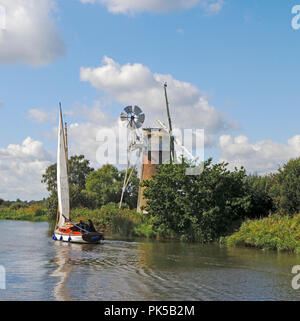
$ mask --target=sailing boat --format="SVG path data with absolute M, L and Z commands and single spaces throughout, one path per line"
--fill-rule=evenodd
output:
M 57 221 L 52 239 L 60 241 L 78 243 L 98 243 L 104 239 L 103 234 L 97 232 L 94 227 L 92 221 L 89 220 L 89 225 L 82 222 L 76 223 L 72 223 L 70 219 L 69 189 L 68 174 L 68 163 L 67 136 L 63 121 L 61 106 L 60 104 L 59 113 L 58 142 L 57 159 L 57 182 L 58 206 Z

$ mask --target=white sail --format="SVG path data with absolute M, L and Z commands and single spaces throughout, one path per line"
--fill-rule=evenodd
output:
M 69 219 L 69 187 L 68 180 L 67 165 L 66 154 L 65 141 L 63 121 L 61 108 L 60 107 L 59 114 L 58 140 L 57 161 L 57 181 L 58 203 L 59 217 L 58 224 L 59 228 L 65 224 L 66 219 Z

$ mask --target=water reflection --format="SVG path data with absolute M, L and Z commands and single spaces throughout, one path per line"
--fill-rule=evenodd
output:
M 51 275 L 53 277 L 58 277 L 59 279 L 53 290 L 53 294 L 56 300 L 63 301 L 68 301 L 72 300 L 72 299 L 67 288 L 67 280 L 70 275 L 73 268 L 68 262 L 71 249 L 71 244 L 59 242 L 55 242 L 54 249 L 55 247 L 55 256 L 54 263 L 58 266 Z
M 100 245 L 75 244 L 52 241 L 47 223 L 35 223 L 0 221 L 0 264 L 5 266 L 7 273 L 7 290 L 0 292 L 0 300 L 125 300 L 299 300 L 300 291 L 293 290 L 291 286 L 292 275 L 291 270 L 294 265 L 300 265 L 298 256 L 241 248 L 230 249 L 212 245 L 186 244 L 178 242 L 161 242 L 141 240 L 118 240 L 111 238 Z M 16 232 L 19 238 L 15 238 Z

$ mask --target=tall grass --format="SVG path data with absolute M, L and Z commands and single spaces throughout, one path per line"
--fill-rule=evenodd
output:
M 151 219 L 150 219 L 145 215 L 137 212 L 133 210 L 125 209 L 119 209 L 117 204 L 112 203 L 102 207 L 101 209 L 97 209 L 93 210 L 84 208 L 79 208 L 72 210 L 70 215 L 73 221 L 77 221 L 81 220 L 86 221 L 91 218 L 97 230 L 105 231 L 122 236 L 127 237 L 139 236 L 148 237 L 154 237 L 155 235 L 154 231 L 153 231 Z
M 293 217 L 276 215 L 273 215 L 267 218 L 256 220 L 249 220 L 245 221 L 237 232 L 226 238 L 226 244 L 229 246 L 239 246 L 239 245 L 256 247 L 262 249 L 285 251 L 300 254 L 300 214 Z
M 125 208 L 119 209 L 117 204 L 111 203 L 104 206 L 100 209 L 96 209 L 78 208 L 71 210 L 70 216 L 73 222 L 77 222 L 80 220 L 87 222 L 89 218 L 92 220 L 97 230 L 114 234 L 126 237 L 140 236 L 145 237 L 154 237 L 155 235 L 154 231 L 153 231 L 151 219 L 144 215 L 132 210 Z M 9 220 L 19 220 L 37 222 L 43 222 L 47 220 L 46 210 L 36 204 L 35 205 L 17 208 L 0 207 L 0 219 Z

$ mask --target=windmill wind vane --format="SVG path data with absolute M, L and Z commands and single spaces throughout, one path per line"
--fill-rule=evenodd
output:
M 126 122 L 127 122 L 127 128 L 132 129 L 132 130 L 140 128 L 143 124 L 145 120 L 145 115 L 142 111 L 140 107 L 135 105 L 133 108 L 133 106 L 129 106 L 125 107 L 123 112 L 121 113 L 120 117 L 121 121 Z

